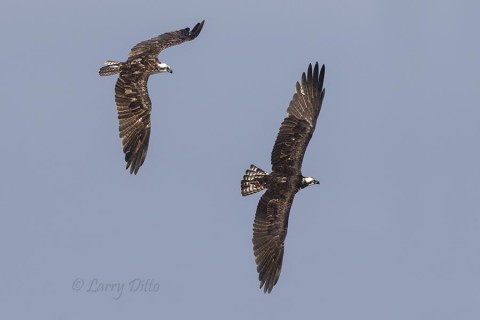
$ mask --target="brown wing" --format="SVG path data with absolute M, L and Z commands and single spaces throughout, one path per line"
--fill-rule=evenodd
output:
M 139 43 L 133 47 L 128 55 L 128 60 L 130 60 L 140 56 L 149 56 L 156 57 L 163 50 L 169 47 L 183 43 L 183 42 L 192 40 L 196 38 L 200 33 L 202 29 L 204 24 L 204 20 L 201 22 L 196 24 L 193 29 L 187 28 L 171 32 L 165 33 L 151 39 L 143 41 Z
M 264 292 L 270 293 L 273 287 L 277 282 L 279 278 L 281 270 L 284 252 L 284 242 L 287 233 L 289 212 L 293 201 L 294 192 L 291 198 L 282 198 L 278 199 L 274 198 L 272 191 L 268 190 L 261 198 L 257 207 L 253 228 L 253 239 L 254 251 L 260 283 L 260 288 L 264 287 Z
M 115 99 L 117 107 L 119 123 L 119 133 L 123 146 L 123 150 L 125 154 L 126 168 L 130 168 L 130 173 L 137 173 L 144 161 L 147 154 L 150 132 L 151 122 L 150 124 L 151 104 L 147 89 L 148 73 L 133 72 L 130 68 L 121 72 L 115 86 Z
M 288 115 L 284 120 L 280 128 L 271 156 L 272 171 L 283 172 L 288 168 L 293 168 L 300 173 L 304 155 L 309 142 L 315 129 L 317 119 L 320 112 L 325 91 L 323 85 L 325 69 L 323 65 L 319 74 L 319 67 L 317 62 L 312 73 L 312 66 L 310 63 L 307 74 L 303 73 L 301 83 L 297 82 L 296 87 L 296 92 L 293 97 L 287 110 Z

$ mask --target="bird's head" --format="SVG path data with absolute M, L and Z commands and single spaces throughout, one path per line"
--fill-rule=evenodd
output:
M 303 177 L 301 187 L 302 189 L 308 186 L 316 184 L 320 184 L 320 182 L 311 177 Z
M 160 73 L 166 72 L 170 73 L 174 73 L 173 72 L 172 68 L 168 65 L 164 63 L 160 62 L 157 63 L 158 71 Z

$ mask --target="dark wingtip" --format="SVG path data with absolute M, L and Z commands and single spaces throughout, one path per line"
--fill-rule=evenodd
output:
M 313 78 L 318 79 L 319 71 L 318 62 L 316 62 L 314 67 L 313 74 Z
M 130 174 L 134 174 L 136 175 L 139 169 L 139 165 L 137 168 L 136 164 L 135 159 L 131 159 L 132 153 L 131 151 L 126 151 L 125 154 L 126 170 L 131 172 L 130 173 Z
M 323 88 L 323 85 L 325 73 L 325 66 L 323 63 L 319 73 L 319 66 L 318 62 L 316 62 L 314 67 L 313 74 L 313 79 L 316 80 L 318 79 L 318 86 L 319 88 Z M 312 65 L 310 62 L 308 70 L 308 74 L 309 80 L 312 75 Z
M 263 290 L 265 294 L 270 294 L 275 284 L 271 284 L 270 281 L 265 280 L 265 281 L 260 284 L 260 289 L 264 289 Z
M 273 286 L 268 286 L 266 283 L 263 287 L 263 290 L 265 294 L 270 294 L 273 288 Z
M 202 22 L 197 23 L 194 27 L 191 32 L 191 35 L 194 37 L 192 38 L 196 38 L 200 33 L 202 31 L 205 20 L 200 21 Z
M 139 170 L 140 166 L 136 166 L 136 164 L 132 164 L 130 168 L 130 174 L 137 175 L 137 174 Z M 127 166 L 127 171 L 128 169 L 128 164 Z
M 322 67 L 320 71 L 320 81 L 322 84 L 323 87 L 324 76 L 325 74 L 325 66 L 326 65 L 322 64 Z M 317 63 L 318 65 L 318 62 Z

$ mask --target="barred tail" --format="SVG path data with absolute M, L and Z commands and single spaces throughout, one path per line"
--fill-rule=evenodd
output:
M 261 191 L 267 187 L 267 180 L 268 174 L 261 169 L 252 164 L 248 170 L 246 170 L 246 174 L 243 177 L 241 184 L 241 192 L 243 196 L 245 196 Z
M 115 74 L 120 72 L 121 67 L 123 64 L 123 62 L 120 62 L 107 60 L 105 63 L 106 66 L 100 68 L 99 73 L 100 76 L 107 76 Z

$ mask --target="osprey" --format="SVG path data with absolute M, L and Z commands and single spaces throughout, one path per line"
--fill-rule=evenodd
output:
M 247 170 L 241 182 L 241 194 L 245 196 L 267 189 L 258 203 L 253 228 L 253 246 L 260 283 L 260 288 L 264 287 L 264 293 L 270 292 L 279 279 L 284 252 L 284 242 L 286 237 L 290 210 L 295 194 L 301 189 L 319 182 L 313 178 L 303 176 L 301 170 L 302 162 L 306 149 L 315 129 L 317 119 L 320 112 L 325 92 L 323 85 L 325 69 L 324 64 L 319 72 L 318 61 L 312 71 L 312 64 L 309 65 L 307 75 L 303 72 L 301 83 L 296 82 L 296 91 L 287 110 L 288 116 L 284 119 L 275 142 L 271 156 L 272 172 L 269 174 L 254 165 Z
M 147 85 L 148 79 L 151 74 L 166 72 L 172 73 L 172 67 L 158 60 L 159 53 L 166 48 L 195 39 L 200 33 L 204 25 L 204 21 L 196 24 L 193 29 L 187 28 L 162 34 L 149 40 L 140 42 L 131 49 L 126 62 L 110 61 L 105 62 L 106 66 L 102 67 L 99 72 L 100 76 L 106 76 L 120 73 L 115 86 L 115 100 L 117 107 L 120 137 L 122 141 L 127 170 L 130 166 L 130 173 L 136 174 L 143 163 L 147 154 L 150 132 L 151 101 L 148 94 Z

